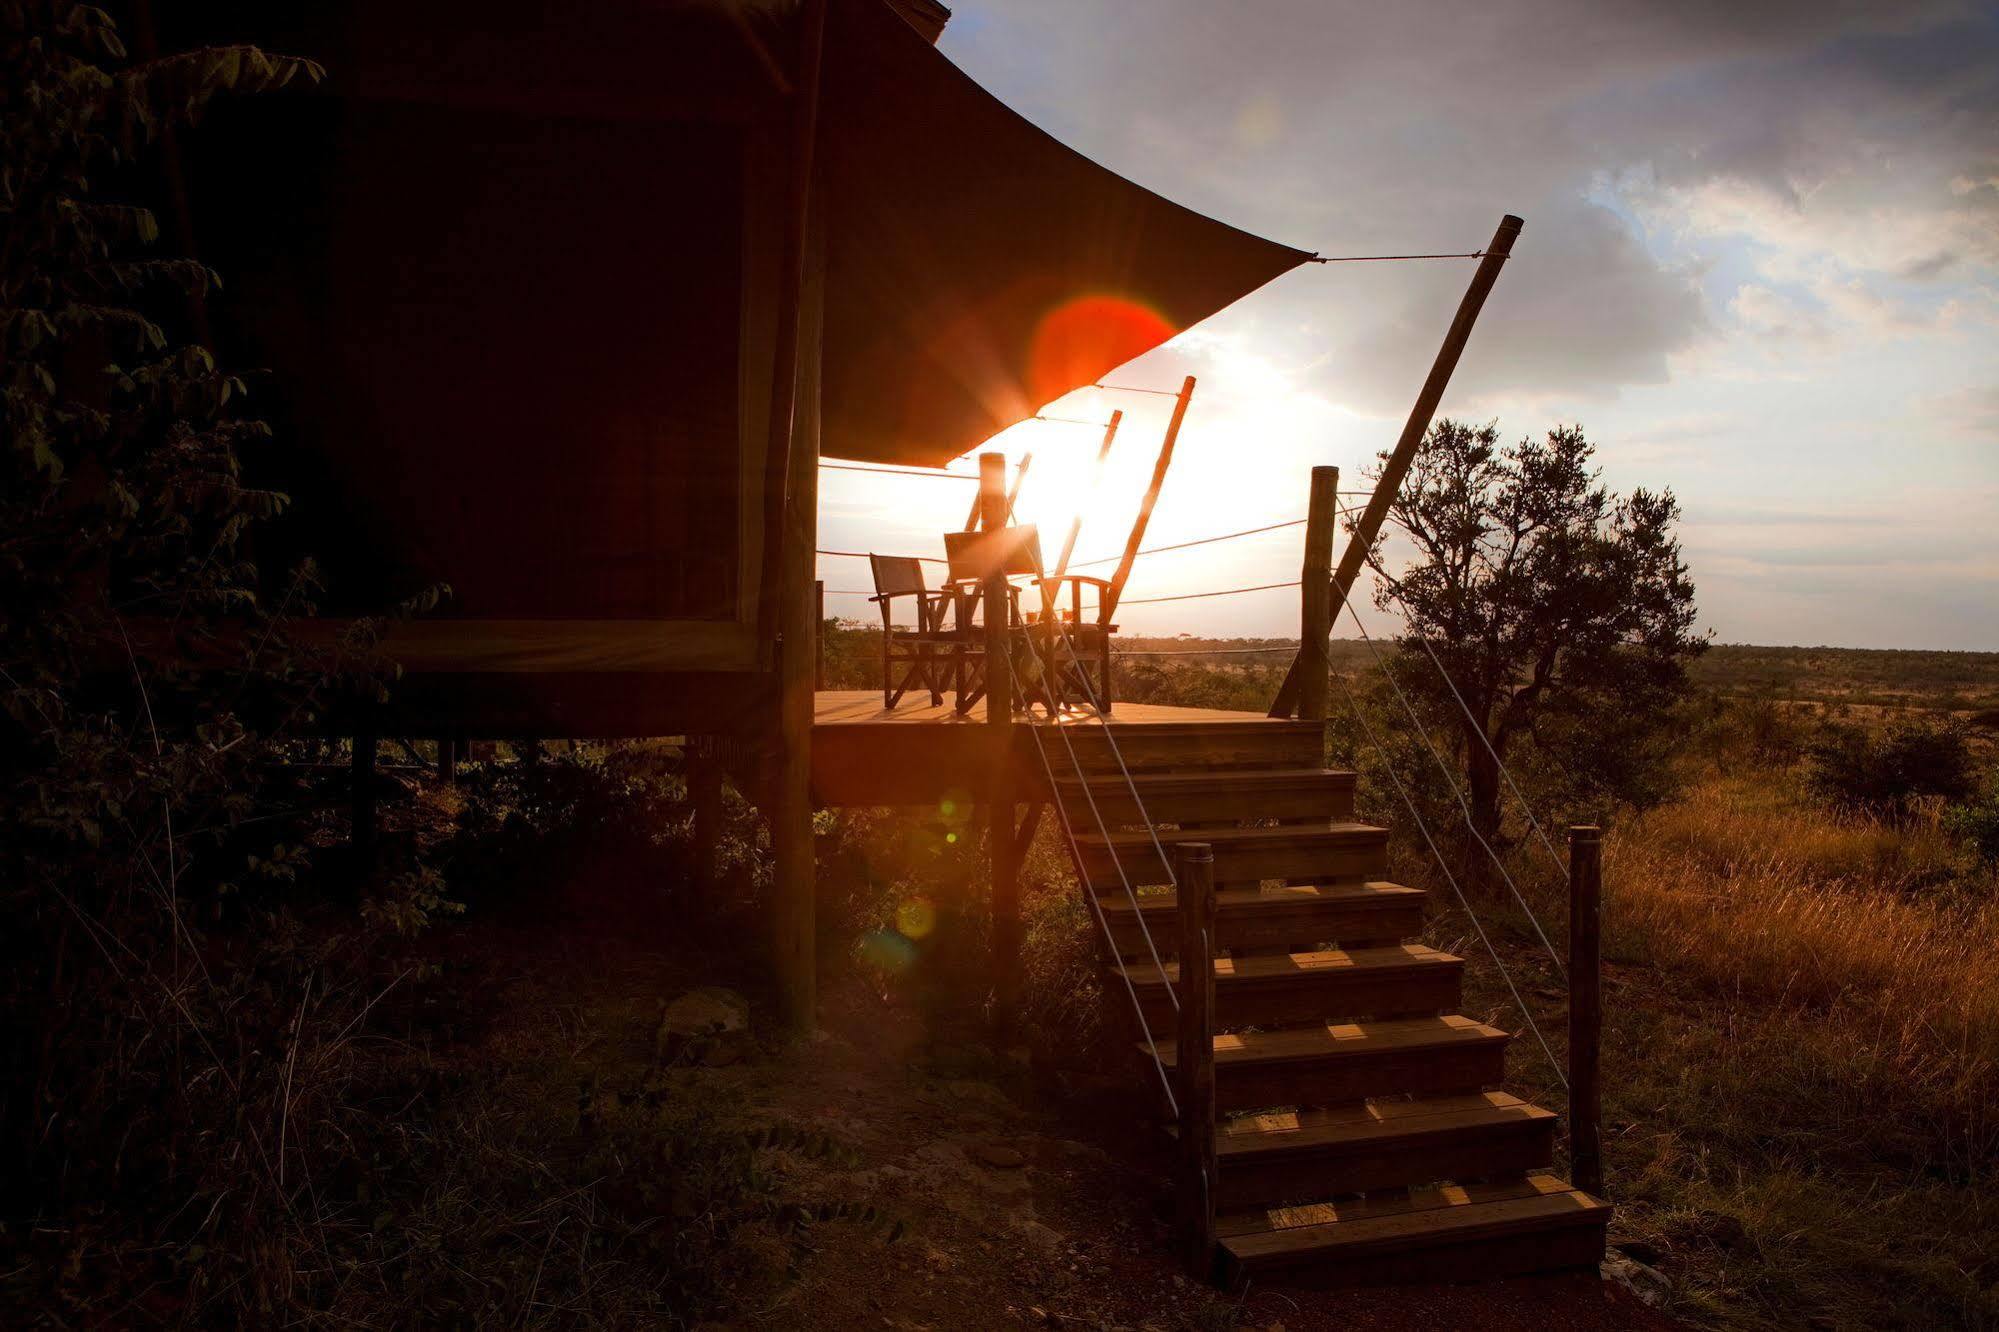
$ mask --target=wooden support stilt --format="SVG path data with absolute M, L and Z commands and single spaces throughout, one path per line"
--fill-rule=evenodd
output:
M 1008 785 L 1009 765 L 1004 762 L 1011 736 L 1014 686 L 1011 663 L 1012 634 L 1010 593 L 998 534 L 1007 524 L 1009 502 L 1004 454 L 989 451 L 980 455 L 981 525 L 991 536 L 992 567 L 985 573 L 982 595 L 984 623 L 987 723 L 994 765 L 995 789 L 987 809 L 994 952 L 995 1023 L 1003 1032 L 1011 1028 L 1019 987 L 1020 926 L 1017 858 L 1015 854 L 1014 794 Z
M 713 740 L 705 737 L 689 737 L 687 751 L 687 784 L 693 815 L 690 880 L 693 910 L 704 915 L 716 912 L 719 891 L 718 856 L 723 808 L 722 765 Z
M 1374 544 L 1465 347 L 1483 305 L 1524 224 L 1520 218 L 1509 214 L 1502 218 L 1467 289 L 1410 414 L 1333 576 L 1329 622 L 1336 621 L 1361 567 Z M 1289 717 L 1296 707 L 1304 673 L 1302 660 L 1295 659 L 1268 713 L 1273 717 Z
M 1177 849 L 1175 870 L 1179 925 L 1180 1002 L 1176 1035 L 1175 1094 L 1178 1110 L 1179 1171 L 1175 1184 L 1176 1216 L 1182 1259 L 1189 1277 L 1204 1282 L 1211 1278 L 1215 1248 L 1217 1099 L 1213 1051 L 1215 902 L 1212 846 L 1208 843 L 1182 843 Z
M 436 741 L 437 753 L 437 773 L 440 783 L 446 786 L 456 784 L 459 742 L 455 736 L 443 736 Z
M 1569 829 L 1570 912 L 1568 974 L 1570 989 L 1569 1016 L 1569 1128 L 1571 1151 L 1571 1177 L 1576 1186 L 1591 1195 L 1602 1195 L 1600 1047 L 1601 1033 L 1600 920 L 1602 847 L 1600 828 L 1580 824 Z
M 1301 719 L 1324 721 L 1327 717 L 1330 667 L 1329 653 L 1332 553 L 1337 522 L 1338 467 L 1316 465 L 1312 470 L 1301 585 L 1301 645 L 1298 659 L 1301 671 L 1298 712 Z
M 767 523 L 761 622 L 777 646 L 778 713 L 770 800 L 764 807 L 771 826 L 774 874 L 770 909 L 771 955 L 782 1027 L 794 1036 L 810 1032 L 816 1019 L 816 941 L 815 854 L 810 785 L 815 640 L 814 599 L 819 426 L 819 380 L 823 267 L 812 209 L 821 78 L 827 16 L 827 0 L 806 0 L 800 11 L 800 68 L 793 98 L 784 257 L 780 281 L 765 478 Z
M 356 725 L 350 763 L 351 838 L 354 849 L 364 858 L 372 856 L 378 841 L 378 814 L 376 771 L 379 731 L 372 718 L 364 716 Z

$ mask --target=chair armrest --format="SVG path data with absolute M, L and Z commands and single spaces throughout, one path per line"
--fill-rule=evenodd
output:
M 1038 582 L 1048 585 L 1057 585 L 1067 582 L 1087 584 L 1106 590 L 1112 585 L 1110 580 L 1087 575 L 1067 573 L 1060 575 L 1052 575 L 1039 578 Z

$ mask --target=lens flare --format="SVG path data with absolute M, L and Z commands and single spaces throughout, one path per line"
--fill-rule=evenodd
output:
M 1042 318 L 1033 335 L 1028 360 L 1030 394 L 1039 402 L 1049 402 L 1172 338 L 1175 328 L 1153 308 L 1121 296 L 1099 293 L 1069 299 Z
M 898 931 L 909 940 L 920 941 L 927 937 L 935 929 L 936 915 L 934 906 L 927 899 L 917 898 L 904 903 L 897 908 L 896 923 Z
M 915 944 L 893 929 L 876 929 L 862 936 L 857 945 L 857 951 L 862 961 L 882 972 L 895 974 L 906 971 L 914 964 L 916 953 Z

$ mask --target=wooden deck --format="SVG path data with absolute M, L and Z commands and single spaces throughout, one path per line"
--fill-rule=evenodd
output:
M 815 695 L 815 728 L 863 724 L 948 725 L 984 724 L 987 715 L 983 698 L 966 714 L 961 716 L 949 702 L 933 708 L 926 699 L 908 695 L 895 710 L 882 709 L 879 690 L 822 691 Z M 1114 724 L 1263 722 L 1271 720 L 1259 713 L 1120 702 L 1109 720 Z M 1102 725 L 1096 716 L 1078 716 L 1064 720 L 1063 725 Z M 1053 725 L 1038 709 L 1034 718 L 1040 725 Z
M 822 805 L 933 805 L 945 798 L 974 803 L 991 797 L 996 777 L 1005 774 L 1022 800 L 1046 786 L 1035 743 L 1036 731 L 1045 739 L 1059 727 L 1076 737 L 1102 733 L 1106 720 L 1082 713 L 1056 724 L 1039 713 L 1031 724 L 1023 714 L 1007 731 L 988 726 L 983 701 L 962 716 L 950 705 L 931 707 L 925 697 L 907 697 L 893 710 L 882 709 L 879 691 L 825 691 L 814 696 L 813 783 L 815 801 Z M 1257 713 L 1120 703 L 1107 723 L 1116 732 L 1137 738 L 1161 731 L 1179 732 L 1212 726 L 1218 739 L 1246 728 L 1296 727 L 1297 723 L 1273 721 Z

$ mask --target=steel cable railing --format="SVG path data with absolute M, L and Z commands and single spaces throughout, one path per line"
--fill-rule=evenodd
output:
M 1566 984 L 1567 973 L 1562 961 L 1532 908 L 1518 888 L 1500 856 L 1478 829 L 1469 803 L 1407 697 L 1349 602 L 1346 607 L 1383 678 L 1387 680 L 1416 733 L 1433 759 L 1464 816 L 1467 829 L 1484 850 L 1542 942 L 1557 972 Z
M 1482 943 L 1494 963 L 1565 1093 L 1569 1086 L 1566 1071 L 1554 1055 L 1499 953 L 1487 935 L 1467 896 L 1459 886 L 1446 860 L 1395 770 L 1386 749 L 1376 737 L 1346 682 L 1340 679 L 1341 690 L 1360 728 L 1382 762 L 1383 768 Z
M 1036 726 L 1030 728 L 1035 734 L 1035 742 L 1051 792 L 1051 797 L 1081 879 L 1087 909 L 1099 926 L 1111 955 L 1117 958 L 1119 951 L 1106 916 L 1085 870 L 1081 850 L 1065 805 L 1054 792 L 1056 779 Z M 1127 967 L 1120 965 L 1117 969 L 1126 990 L 1172 1113 L 1177 1118 L 1179 1114 L 1179 1105 L 1146 1016 Z M 1133 894 L 1134 910 L 1149 947 L 1153 948 L 1151 938 Z M 1154 957 L 1163 984 L 1167 981 L 1164 965 L 1159 965 L 1155 948 Z M 1179 1001 L 1170 984 L 1165 986 L 1177 1010 Z

